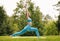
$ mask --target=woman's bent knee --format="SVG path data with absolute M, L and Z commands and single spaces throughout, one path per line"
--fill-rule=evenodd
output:
M 35 27 L 36 31 L 38 31 L 37 27 L 36 29 Z

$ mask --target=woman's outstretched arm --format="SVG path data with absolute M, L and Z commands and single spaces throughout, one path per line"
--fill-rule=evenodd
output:
M 29 15 L 28 10 L 26 10 L 26 17 L 28 20 Z
M 29 16 L 30 15 L 28 10 L 26 6 L 28 5 L 26 3 L 24 7 L 26 11 L 25 13 L 26 15 L 27 20 Z

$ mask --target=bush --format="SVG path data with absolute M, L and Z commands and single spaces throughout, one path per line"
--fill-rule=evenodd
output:
M 57 23 L 53 21 L 49 21 L 46 25 L 45 23 L 44 31 L 44 35 L 57 35 L 58 34 L 56 24 Z

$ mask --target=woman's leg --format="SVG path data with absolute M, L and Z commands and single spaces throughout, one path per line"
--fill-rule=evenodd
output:
M 27 30 L 28 29 L 28 25 L 24 27 L 24 29 L 19 32 L 17 32 L 11 35 L 12 36 L 20 35 L 24 34 Z
M 36 34 L 39 38 L 39 33 L 37 28 L 31 27 L 30 31 L 35 31 Z

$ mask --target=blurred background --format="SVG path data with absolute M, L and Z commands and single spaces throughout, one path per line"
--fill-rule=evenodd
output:
M 25 4 L 29 4 L 27 6 L 29 7 L 27 8 L 31 15 L 31 17 L 33 21 L 33 22 L 32 26 L 38 28 L 39 32 L 41 36 L 54 35 L 60 35 L 60 0 L 0 0 L 0 36 L 8 36 L 16 32 L 20 31 L 27 25 L 27 21 L 25 20 L 27 20 L 25 14 L 25 13 L 24 9 L 25 11 L 24 6 L 25 2 L 27 1 L 29 2 Z M 28 31 L 24 34 L 20 36 L 35 36 L 35 32 L 28 32 Z

